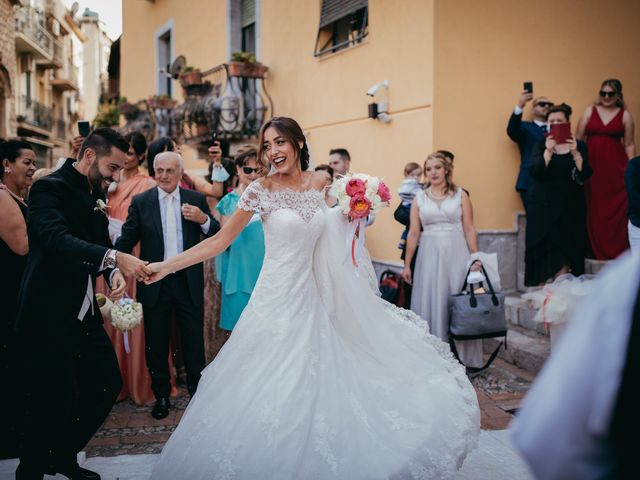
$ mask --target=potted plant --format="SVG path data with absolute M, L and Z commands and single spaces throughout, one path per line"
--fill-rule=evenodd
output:
M 203 83 L 203 77 L 202 72 L 198 69 L 191 66 L 187 66 L 182 69 L 179 77 L 180 83 L 183 88 L 186 88 L 192 85 L 199 85 Z
M 236 77 L 259 78 L 263 78 L 269 68 L 257 61 L 255 54 L 248 52 L 234 52 L 231 57 L 231 61 L 227 65 L 227 69 L 229 76 Z
M 155 95 L 148 98 L 147 103 L 150 108 L 155 109 L 170 109 L 174 108 L 177 102 L 166 95 Z

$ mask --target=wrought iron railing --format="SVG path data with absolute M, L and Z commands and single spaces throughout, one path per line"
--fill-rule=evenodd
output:
M 18 121 L 29 124 L 42 129 L 50 131 L 52 126 L 52 109 L 23 95 L 19 98 L 17 117 Z
M 15 10 L 14 18 L 15 20 L 15 29 L 17 33 L 21 33 L 33 42 L 48 55 L 52 55 L 52 50 L 53 38 L 47 31 L 44 25 L 42 18 L 36 10 L 28 6 L 21 6 Z

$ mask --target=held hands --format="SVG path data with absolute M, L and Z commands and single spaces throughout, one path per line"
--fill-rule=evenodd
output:
M 548 135 L 545 140 L 545 146 L 546 150 L 551 151 L 553 151 L 556 145 L 556 141 L 553 137 L 552 135 Z
M 567 141 L 568 142 L 566 142 L 570 149 L 571 154 L 575 156 L 578 151 L 577 148 L 577 141 L 574 135 L 571 135 Z
M 145 284 L 148 285 L 158 281 L 162 279 L 172 271 L 166 266 L 165 262 L 158 262 L 156 263 L 152 263 L 147 266 L 151 273 L 144 281 Z
M 119 268 L 123 275 L 127 277 L 132 277 L 139 281 L 143 281 L 153 272 L 147 267 L 148 262 L 143 261 L 137 258 L 132 255 L 121 252 L 118 252 L 116 259 L 117 268 Z
M 182 214 L 185 219 L 196 223 L 200 225 L 204 224 L 208 218 L 206 214 L 202 210 L 195 206 L 191 205 L 187 203 L 184 203 L 181 208 Z
M 470 269 L 470 271 L 480 271 L 482 268 L 482 263 L 480 260 L 476 260 L 471 264 Z
M 85 138 L 86 137 L 80 136 L 75 136 L 71 141 L 71 154 L 70 156 L 75 159 L 78 160 L 78 156 L 80 151 L 80 149 Z
M 122 297 L 125 292 L 126 288 L 126 282 L 124 277 L 120 271 L 115 271 L 111 279 L 111 293 L 110 298 L 113 300 L 118 300 Z
M 215 165 L 221 165 L 222 163 L 222 151 L 220 147 L 219 142 L 215 142 L 215 144 L 214 145 L 209 147 L 208 150 L 208 154 L 210 159 L 214 164 Z
M 521 94 L 518 101 L 517 105 L 523 110 L 526 104 L 527 103 L 533 99 L 533 93 L 524 90 Z
M 405 266 L 402 272 L 401 276 L 404 282 L 410 285 L 412 284 L 412 276 L 411 271 L 409 266 Z

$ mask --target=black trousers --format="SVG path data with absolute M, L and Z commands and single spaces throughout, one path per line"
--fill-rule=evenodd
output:
M 74 324 L 62 345 L 46 345 L 46 339 L 37 340 L 26 338 L 20 338 L 22 364 L 22 404 L 20 424 L 20 466 L 34 472 L 53 472 L 76 465 L 76 455 L 89 441 L 107 417 L 122 387 L 122 381 L 117 359 L 111 343 L 101 323 L 89 316 L 85 321 Z
M 182 354 L 187 375 L 187 389 L 192 396 L 195 392 L 202 372 L 205 366 L 203 330 L 203 305 L 195 305 L 192 301 L 187 282 L 186 273 L 182 271 L 165 277 L 161 282 L 159 298 L 156 304 L 152 306 L 143 304 L 146 351 L 146 361 L 152 381 L 152 390 L 156 398 L 169 397 L 170 393 L 170 376 L 168 361 L 172 314 L 175 314 L 180 331 Z

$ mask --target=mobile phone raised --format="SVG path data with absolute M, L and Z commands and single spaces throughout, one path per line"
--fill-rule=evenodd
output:
M 533 93 L 533 83 L 529 81 L 528 82 L 524 82 L 523 87 L 524 91 L 528 92 L 529 93 Z
M 87 137 L 89 135 L 90 131 L 90 122 L 88 121 L 78 121 L 77 123 L 79 135 L 83 137 Z
M 556 142 L 556 144 L 561 144 L 566 143 L 571 136 L 571 124 L 568 122 L 562 123 L 554 124 L 550 125 L 550 134 Z

